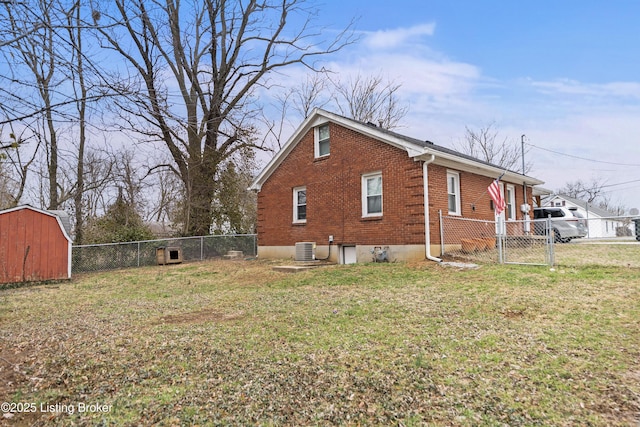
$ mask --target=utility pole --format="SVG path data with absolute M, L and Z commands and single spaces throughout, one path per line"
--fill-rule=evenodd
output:
M 524 133 L 521 137 L 522 163 L 522 172 L 523 176 L 526 175 L 525 166 L 525 160 L 524 153 L 525 155 L 524 148 L 524 140 L 525 136 Z M 524 197 L 525 205 L 527 202 L 527 198 L 526 183 L 524 180 L 523 183 Z
M 522 162 L 523 186 L 524 203 L 522 207 L 522 211 L 524 215 L 524 228 L 525 234 L 530 234 L 530 216 L 529 214 L 531 207 L 528 203 L 527 194 L 526 181 L 524 178 L 526 170 L 524 154 L 525 153 L 524 148 L 524 142 L 525 136 L 524 133 L 521 137 Z

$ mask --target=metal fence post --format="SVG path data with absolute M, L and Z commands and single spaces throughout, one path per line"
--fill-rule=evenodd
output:
M 439 217 L 440 235 L 440 244 L 441 250 L 440 248 L 441 253 L 440 256 L 445 255 L 444 234 L 443 219 L 442 214 L 442 210 L 439 210 L 438 213 Z
M 204 260 L 204 238 L 202 235 L 200 238 L 200 259 L 201 261 Z
M 496 222 L 497 222 L 497 230 L 498 252 L 498 260 L 499 264 L 504 264 L 504 253 L 503 253 L 505 241 L 504 236 L 505 238 L 504 229 L 504 224 L 502 221 L 502 217 L 498 217 Z
M 137 242 L 137 267 L 140 267 L 140 242 Z
M 254 252 L 253 256 L 256 257 L 257 257 L 258 253 L 258 247 L 257 234 L 255 234 L 251 237 L 253 237 L 253 242 Z
M 555 263 L 555 256 L 554 252 L 555 236 L 552 227 L 551 217 L 550 216 L 546 218 L 546 228 L 548 239 L 549 266 L 553 266 Z

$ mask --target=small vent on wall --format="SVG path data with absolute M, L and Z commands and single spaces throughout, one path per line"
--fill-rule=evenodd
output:
M 295 261 L 315 261 L 315 252 L 316 242 L 297 242 L 295 245 Z

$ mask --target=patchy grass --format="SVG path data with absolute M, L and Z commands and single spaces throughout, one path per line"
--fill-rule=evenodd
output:
M 633 241 L 603 242 L 595 242 L 579 239 L 568 244 L 559 244 L 554 246 L 557 263 L 563 265 L 585 266 L 586 265 L 601 265 L 640 268 L 640 243 Z
M 272 272 L 269 263 L 221 261 L 101 273 L 76 277 L 71 283 L 0 291 L 0 402 L 36 403 L 37 412 L 6 414 L 0 421 L 12 425 L 356 425 L 560 425 L 627 426 L 640 422 L 640 269 L 608 267 L 558 268 L 511 266 L 484 266 L 477 270 L 461 271 L 428 264 L 383 264 L 328 267 L 294 275 Z M 81 404 L 107 405 L 106 412 L 77 412 Z M 39 411 L 41 406 L 62 408 L 61 413 Z

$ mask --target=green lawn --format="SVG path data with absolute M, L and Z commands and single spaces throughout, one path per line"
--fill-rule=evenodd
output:
M 560 268 L 488 265 L 474 271 L 444 268 L 431 263 L 334 266 L 297 274 L 276 273 L 268 262 L 212 262 L 145 268 L 78 276 L 70 283 L 0 290 L 0 402 L 35 404 L 36 412 L 5 414 L 0 423 L 15 425 L 380 425 L 636 426 L 640 419 L 640 269 L 623 267 Z M 81 405 L 95 405 L 81 413 Z M 62 413 L 41 411 L 58 408 Z

